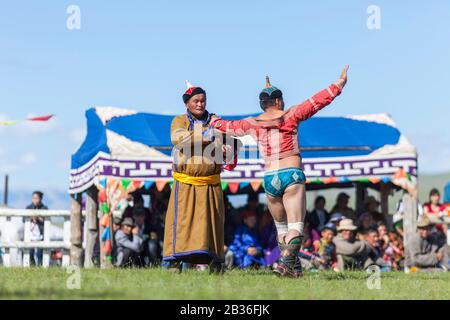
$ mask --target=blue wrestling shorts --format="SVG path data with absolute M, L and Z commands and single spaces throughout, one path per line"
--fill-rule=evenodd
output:
M 266 172 L 264 176 L 264 184 L 265 192 L 269 195 L 273 197 L 281 197 L 284 193 L 285 189 L 290 186 L 299 183 L 305 183 L 306 179 L 304 172 L 299 168 L 293 167 L 291 168 L 285 168 Z

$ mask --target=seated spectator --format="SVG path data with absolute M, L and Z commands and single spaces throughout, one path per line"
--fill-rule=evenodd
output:
M 142 254 L 144 262 L 146 266 L 153 266 L 158 262 L 161 257 L 159 255 L 160 251 L 157 230 L 157 226 L 153 225 L 144 208 L 134 208 L 133 213 L 133 217 L 135 224 L 138 229 L 138 235 L 143 241 L 142 246 L 143 250 Z
M 385 219 L 382 213 L 381 214 L 378 210 L 380 202 L 376 200 L 373 196 L 369 196 L 365 201 L 364 206 L 365 212 L 361 214 L 358 220 L 358 224 L 361 228 L 364 231 L 370 228 L 376 227 L 377 223 L 381 222 L 385 223 Z
M 348 219 L 352 219 L 350 220 L 356 221 L 356 214 L 354 210 L 348 206 L 349 201 L 350 197 L 349 195 L 343 192 L 341 192 L 337 197 L 336 203 L 331 212 L 332 213 L 339 213 L 346 217 Z
M 132 218 L 126 217 L 121 223 L 121 227 L 115 234 L 115 266 L 120 267 L 129 267 L 142 266 L 142 262 L 141 257 L 143 240 L 139 235 L 139 228 L 135 227 L 134 223 Z
M 393 270 L 399 271 L 404 268 L 404 256 L 405 258 L 403 242 L 400 236 L 395 232 L 389 232 L 389 246 L 385 249 L 384 260 L 391 264 Z
M 439 247 L 435 238 L 430 235 L 431 223 L 429 219 L 426 215 L 421 215 L 417 224 L 418 233 L 412 237 L 409 247 L 409 251 L 406 257 L 407 258 L 406 262 L 408 267 L 414 269 L 418 269 L 422 271 L 446 271 L 448 267 L 448 250 L 447 246 Z
M 339 234 L 335 237 L 334 236 L 333 242 L 336 246 L 337 262 L 337 268 L 340 272 L 348 268 L 362 268 L 367 257 L 369 249 L 366 242 L 360 241 L 355 240 L 355 236 L 354 233 L 357 228 L 353 223 L 351 219 L 343 219 L 340 223 L 337 229 Z
M 333 223 L 327 223 L 321 230 L 321 238 L 314 242 L 314 253 L 316 254 L 318 263 L 318 269 L 335 269 L 337 261 L 336 252 L 336 247 L 333 241 L 334 236 L 335 238 L 335 233 L 336 229 Z
M 314 208 L 312 211 L 307 213 L 305 219 L 305 223 L 308 223 L 310 227 L 311 228 L 318 231 L 322 230 L 322 229 L 329 220 L 330 219 L 330 215 L 326 210 L 325 208 L 326 202 L 325 198 L 323 196 L 319 196 L 315 199 Z
M 383 222 L 379 222 L 377 225 L 377 229 L 379 237 L 380 247 L 383 249 L 381 250 L 386 250 L 388 247 L 390 243 L 389 235 L 388 234 L 388 230 L 386 224 Z
M 446 206 L 440 203 L 440 192 L 435 188 L 430 191 L 429 196 L 429 201 L 423 205 L 423 213 L 427 215 L 433 225 L 434 224 L 438 232 L 442 243 L 442 238 L 444 238 L 447 233 L 448 228 L 446 223 L 443 223 L 443 218 L 446 214 Z
M 368 251 L 367 258 L 364 263 L 364 268 L 368 268 L 369 266 L 374 265 L 379 266 L 382 272 L 386 272 L 391 270 L 390 264 L 383 259 L 384 253 L 380 245 L 380 240 L 378 232 L 376 228 L 369 228 L 365 233 L 365 241 L 368 246 Z
M 235 232 L 233 241 L 229 246 L 227 254 L 228 256 L 227 260 L 231 262 L 230 255 L 232 255 L 233 265 L 243 268 L 265 266 L 265 262 L 263 254 L 263 250 L 261 245 L 259 239 L 256 227 L 257 223 L 255 211 L 245 211 L 242 214 L 243 222 L 244 223 L 238 226 Z M 226 266 L 230 268 L 230 265 Z
M 337 230 L 337 228 L 342 220 L 346 219 L 347 218 L 340 213 L 336 212 L 332 214 L 329 221 L 328 222 L 333 224 L 335 226 L 335 230 Z

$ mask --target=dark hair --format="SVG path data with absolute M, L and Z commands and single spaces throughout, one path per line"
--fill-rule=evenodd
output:
M 387 227 L 386 223 L 382 221 L 378 221 L 377 224 L 378 227 L 383 226 Z
M 261 106 L 262 110 L 264 110 L 269 107 L 277 105 L 276 104 L 276 99 L 278 99 L 279 98 L 275 98 L 273 99 L 260 100 L 260 108 Z
M 314 204 L 316 207 L 319 201 L 324 201 L 322 202 L 326 203 L 326 201 L 324 197 L 322 196 L 317 196 L 315 200 Z
M 372 227 L 367 228 L 364 232 L 365 235 L 369 235 L 371 233 L 378 233 L 378 230 L 374 227 L 370 226 Z
M 43 192 L 39 191 L 34 191 L 32 194 L 33 196 L 36 195 L 42 200 L 44 195 Z
M 438 189 L 437 188 L 433 188 L 433 190 L 432 188 L 429 194 L 429 197 L 436 195 L 440 196 L 440 193 Z

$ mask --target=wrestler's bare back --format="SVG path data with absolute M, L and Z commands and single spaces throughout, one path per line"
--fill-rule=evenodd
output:
M 301 168 L 301 159 L 300 155 L 293 155 L 282 159 L 276 160 L 266 160 L 265 165 L 265 171 L 278 170 L 284 168 L 289 168 L 296 167 Z M 283 110 L 269 109 L 255 118 L 258 120 L 262 120 L 267 121 L 274 120 L 283 116 L 287 112 Z

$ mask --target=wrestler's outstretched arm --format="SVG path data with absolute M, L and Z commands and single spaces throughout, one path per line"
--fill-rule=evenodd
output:
M 248 135 L 252 127 L 250 123 L 246 119 L 238 120 L 224 120 L 218 117 L 214 116 L 211 119 L 211 125 L 217 130 L 222 133 L 230 134 L 237 137 Z
M 347 73 L 349 66 L 347 65 L 343 70 L 340 77 L 338 81 L 331 85 L 327 88 L 319 92 L 309 99 L 302 103 L 298 105 L 291 107 L 289 111 L 290 115 L 295 122 L 303 121 L 311 117 L 320 110 L 331 103 L 338 95 L 340 95 L 342 90 L 346 84 L 347 80 Z

